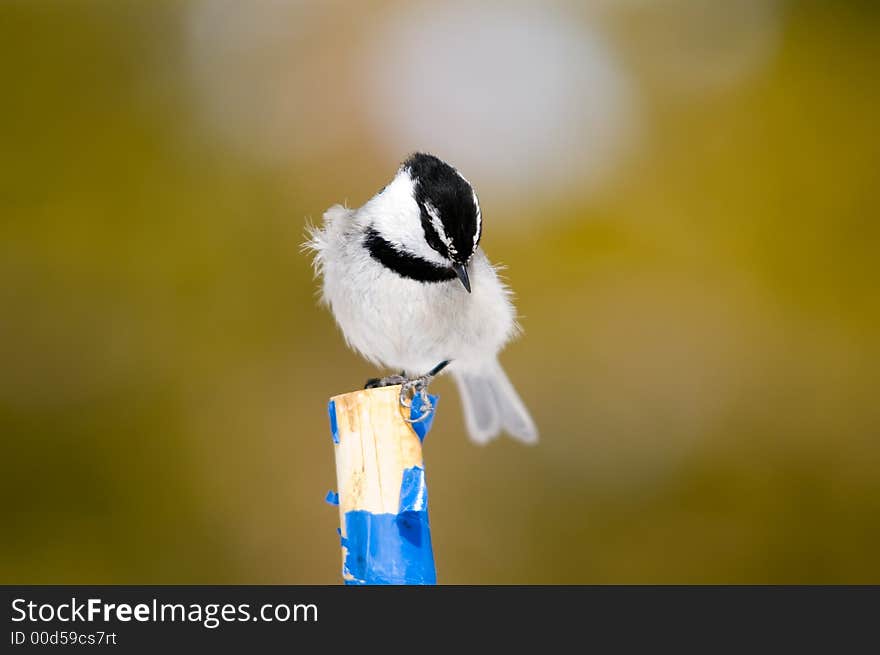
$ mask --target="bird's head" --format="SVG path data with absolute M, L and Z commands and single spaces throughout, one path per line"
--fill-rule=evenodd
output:
M 471 291 L 467 266 L 480 241 L 482 224 L 479 201 L 471 185 L 456 169 L 431 154 L 415 153 L 401 165 L 392 181 L 363 207 L 366 221 L 366 244 L 375 258 L 404 276 L 429 281 L 458 278 L 466 290 Z M 406 274 L 407 266 L 412 268 L 411 275 Z M 427 280 L 431 276 L 441 276 L 433 280 Z

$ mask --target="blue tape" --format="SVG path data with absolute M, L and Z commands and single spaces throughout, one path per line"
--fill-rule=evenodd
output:
M 430 430 L 436 413 L 436 409 L 439 398 L 438 396 L 429 394 L 428 396 L 433 408 L 427 418 L 417 423 L 412 423 L 412 427 L 421 441 L 423 441 L 425 437 Z M 410 420 L 414 420 L 418 418 L 422 415 L 422 408 L 423 404 L 420 396 L 416 395 L 413 399 L 411 405 Z
M 353 510 L 345 514 L 346 538 L 342 539 L 346 552 L 343 570 L 346 585 L 436 585 L 436 577 L 427 511 L 408 511 L 397 514 L 375 514 L 362 510 Z
M 325 500 L 328 504 L 336 506 L 340 505 L 339 504 L 339 496 L 337 492 L 331 490 L 327 492 Z
M 337 422 L 336 415 L 335 401 L 330 400 L 328 406 L 328 410 L 329 414 L 332 438 L 334 444 L 339 444 L 339 439 Z
M 403 471 L 403 476 L 400 493 L 399 504 L 399 513 L 426 511 L 428 498 L 427 493 L 427 488 L 425 482 L 424 469 L 419 466 L 414 466 Z

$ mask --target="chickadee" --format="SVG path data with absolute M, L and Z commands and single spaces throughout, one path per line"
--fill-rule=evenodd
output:
M 478 198 L 470 183 L 453 167 L 429 154 L 415 153 L 401 165 L 392 181 L 358 210 L 336 205 L 326 211 L 322 228 L 311 228 L 307 248 L 314 252 L 315 271 L 323 278 L 322 299 L 330 308 L 349 345 L 371 362 L 406 373 L 370 382 L 368 386 L 403 383 L 422 391 L 432 377 L 447 366 L 458 385 L 470 438 L 481 445 L 489 442 L 503 430 L 523 442 L 536 443 L 538 435 L 534 422 L 497 360 L 498 353 L 519 330 L 508 288 L 501 282 L 480 246 L 482 219 Z M 406 374 L 423 374 L 407 379 Z

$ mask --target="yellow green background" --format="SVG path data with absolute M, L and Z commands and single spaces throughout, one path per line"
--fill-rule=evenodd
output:
M 588 190 L 570 184 L 527 204 L 490 188 L 481 194 L 486 252 L 506 265 L 525 333 L 501 358 L 540 427 L 541 443 L 532 449 L 504 439 L 482 449 L 467 442 L 455 388 L 442 377 L 432 388 L 442 404 L 425 448 L 432 531 L 439 580 L 449 583 L 880 583 L 880 269 L 878 78 L 880 26 L 875 2 L 779 2 L 773 48 L 747 77 L 705 93 L 670 92 L 652 39 L 675 3 L 631 2 L 605 24 L 638 94 L 640 128 L 630 152 L 605 182 Z M 310 262 L 300 251 L 305 225 L 337 201 L 359 206 L 387 182 L 407 152 L 391 148 L 364 113 L 349 65 L 363 39 L 407 3 L 310 3 L 309 33 L 286 47 L 296 95 L 290 122 L 305 121 L 280 158 L 261 158 L 212 129 L 189 59 L 186 25 L 194 6 L 169 2 L 2 2 L 0 23 L 0 583 L 339 583 L 338 513 L 322 501 L 336 481 L 325 401 L 379 373 L 345 347 L 329 313 L 318 305 Z M 582 5 L 559 2 L 572 20 L 593 21 Z M 480 192 L 481 175 L 463 169 Z

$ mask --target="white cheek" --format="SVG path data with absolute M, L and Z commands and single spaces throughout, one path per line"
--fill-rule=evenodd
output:
M 450 263 L 427 244 L 421 222 L 421 213 L 413 193 L 413 182 L 406 170 L 401 170 L 389 185 L 365 204 L 357 213 L 357 221 L 363 228 L 372 225 L 381 236 L 394 245 L 414 255 L 443 267 L 447 267 Z

